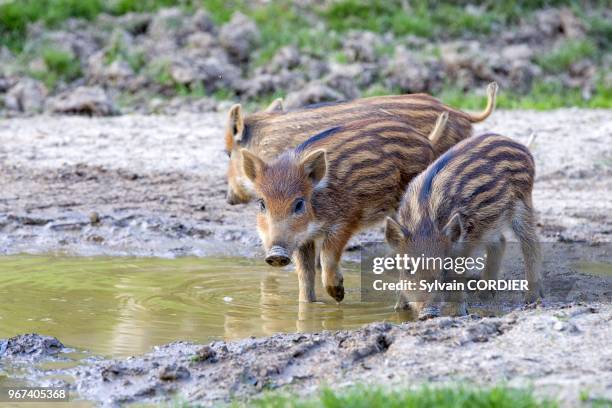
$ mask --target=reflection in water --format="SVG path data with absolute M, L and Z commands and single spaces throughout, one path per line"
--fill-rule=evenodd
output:
M 111 356 L 123 356 L 146 352 L 153 346 L 177 340 L 204 342 L 219 339 L 233 339 L 274 334 L 280 332 L 333 330 L 358 327 L 368 322 L 404 318 L 393 313 L 392 304 L 359 303 L 359 274 L 356 266 L 345 268 L 346 299 L 340 305 L 328 299 L 321 287 L 317 287 L 317 293 L 326 303 L 300 304 L 297 300 L 297 280 L 295 273 L 271 268 L 257 260 L 239 259 L 181 258 L 172 260 L 148 258 L 73 258 L 21 256 L 0 258 L 0 297 L 4 304 L 0 311 L 0 338 L 31 332 L 56 336 L 67 345 Z

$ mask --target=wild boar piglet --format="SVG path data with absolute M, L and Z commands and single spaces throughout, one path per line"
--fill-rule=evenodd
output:
M 432 141 L 436 156 L 442 153 L 458 142 L 472 135 L 472 124 L 486 119 L 494 111 L 497 89 L 497 85 L 491 82 L 487 89 L 487 105 L 483 112 L 477 113 L 467 113 L 448 106 L 430 95 L 424 94 L 413 94 L 378 96 L 341 102 L 322 103 L 288 111 L 283 109 L 281 100 L 276 100 L 264 111 L 245 115 L 240 104 L 232 106 L 229 112 L 224 136 L 226 153 L 229 157 L 227 176 L 228 183 L 227 202 L 233 204 L 247 203 L 256 195 L 252 184 L 243 172 L 241 149 L 245 149 L 266 161 L 271 161 L 285 151 L 295 147 L 317 133 L 355 121 L 369 120 L 373 122 L 397 121 L 412 127 L 412 132 L 426 138 L 432 131 L 439 115 L 446 111 L 448 115 L 448 124 Z
M 526 146 L 507 137 L 494 134 L 486 134 L 464 140 L 446 152 L 410 183 L 402 199 L 396 219 L 386 218 L 385 240 L 396 252 L 414 257 L 441 259 L 467 257 L 480 248 L 485 248 L 486 257 L 483 279 L 496 279 L 505 247 L 504 232 L 509 229 L 517 236 L 522 251 L 528 287 L 527 300 L 532 301 L 542 294 L 539 269 L 540 250 L 535 229 L 532 199 L 532 193 L 535 170 L 533 157 Z M 422 318 L 434 317 L 440 314 L 445 297 L 439 293 L 422 293 L 422 298 L 408 303 L 406 293 L 399 294 L 398 308 L 412 308 Z M 444 270 L 440 262 L 431 261 L 412 273 L 419 280 L 443 282 L 450 271 Z
M 343 277 L 339 270 L 339 263 L 344 247 L 352 236 L 361 229 L 381 222 L 396 210 L 405 187 L 412 178 L 425 169 L 435 156 L 429 139 L 416 135 L 411 126 L 397 121 L 374 121 L 366 120 L 332 128 L 320 133 L 268 163 L 246 150 L 242 150 L 243 171 L 253 184 L 258 200 L 257 228 L 266 252 L 266 262 L 274 266 L 284 266 L 295 260 L 299 283 L 299 301 L 311 302 L 315 300 L 315 242 L 320 249 L 323 285 L 330 296 L 340 302 L 344 297 Z M 438 122 L 433 131 L 434 137 L 444 125 Z M 448 116 L 443 113 L 439 122 L 445 122 Z

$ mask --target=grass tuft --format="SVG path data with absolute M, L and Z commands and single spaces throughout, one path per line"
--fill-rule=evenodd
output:
M 552 73 L 559 73 L 565 71 L 570 67 L 572 63 L 579 61 L 586 58 L 591 58 L 595 56 L 597 52 L 597 48 L 591 40 L 585 39 L 583 40 L 569 40 L 565 41 L 552 51 L 536 59 L 536 62 L 546 71 Z
M 351 407 L 355 408 L 386 407 L 410 408 L 425 407 L 450 408 L 540 408 L 557 407 L 558 403 L 547 400 L 539 400 L 534 397 L 531 391 L 503 387 L 499 387 L 479 389 L 466 387 L 424 387 L 414 390 L 389 391 L 378 387 L 371 387 L 359 386 L 346 391 L 334 391 L 328 388 L 321 391 L 316 397 L 306 398 L 301 398 L 286 394 L 272 393 L 262 398 L 249 401 L 249 406 L 272 408 L 334 408 Z
M 598 82 L 592 97 L 588 99 L 584 98 L 580 89 L 568 88 L 555 81 L 548 82 L 538 82 L 534 84 L 530 92 L 526 95 L 519 94 L 510 90 L 501 90 L 497 98 L 497 108 L 504 109 L 523 109 L 546 110 L 568 107 L 593 108 L 612 108 L 612 90 L 604 85 L 602 80 Z M 447 86 L 437 97 L 447 104 L 456 108 L 479 111 L 483 109 L 486 103 L 485 98 L 477 95 L 472 90 L 466 93 L 459 89 Z
M 56 85 L 59 81 L 69 82 L 79 78 L 82 74 L 80 62 L 76 56 L 69 52 L 53 48 L 45 48 L 42 52 L 42 57 L 46 70 L 38 71 L 31 71 L 30 74 L 34 77 L 44 82 L 49 89 L 54 89 Z

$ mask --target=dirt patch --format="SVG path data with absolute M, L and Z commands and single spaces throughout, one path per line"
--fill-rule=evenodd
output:
M 225 174 L 227 159 L 223 150 L 222 127 L 224 116 L 216 113 L 198 115 L 183 114 L 174 117 L 133 115 L 101 119 L 74 117 L 37 117 L 29 119 L 9 119 L 0 124 L 0 253 L 44 253 L 57 251 L 77 255 L 154 255 L 158 256 L 239 254 L 249 256 L 259 254 L 259 242 L 254 227 L 254 205 L 229 206 L 225 202 Z M 564 109 L 550 112 L 500 111 L 478 127 L 476 132 L 495 131 L 526 141 L 532 132 L 539 134 L 532 151 L 536 159 L 537 175 L 534 197 L 543 241 L 573 241 L 608 242 L 612 233 L 612 221 L 609 216 L 612 211 L 612 122 L 608 111 Z M 380 228 L 358 236 L 349 246 L 356 248 L 365 239 L 381 239 Z

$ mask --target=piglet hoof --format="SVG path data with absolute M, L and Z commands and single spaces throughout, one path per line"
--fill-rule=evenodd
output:
M 398 300 L 395 305 L 394 307 L 394 311 L 397 312 L 404 312 L 410 310 L 411 310 L 410 305 L 408 302 L 402 300 Z
M 525 296 L 525 303 L 528 304 L 534 304 L 541 300 L 541 297 L 538 292 L 533 292 L 529 291 L 531 292 L 527 292 Z
M 418 316 L 418 319 L 422 321 L 438 317 L 440 316 L 440 312 L 438 308 L 431 307 L 427 307 L 423 309 L 422 309 Z
M 341 284 L 342 285 L 334 286 L 326 286 L 326 290 L 328 294 L 338 302 L 340 302 L 344 299 L 345 291 L 343 285 Z
M 527 304 L 531 304 L 535 303 L 544 298 L 544 294 L 542 286 L 539 284 L 529 284 L 530 288 L 528 292 L 526 292 L 525 297 L 525 303 Z
M 466 302 L 461 302 L 461 303 L 457 305 L 457 307 L 455 311 L 455 316 L 467 316 L 469 313 Z

